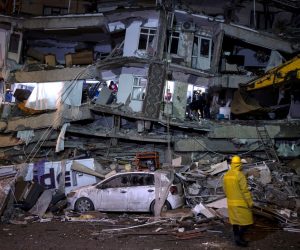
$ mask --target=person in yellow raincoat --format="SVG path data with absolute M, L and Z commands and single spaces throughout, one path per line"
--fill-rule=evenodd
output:
M 229 220 L 233 227 L 234 239 L 236 244 L 240 246 L 247 246 L 248 242 L 244 240 L 243 236 L 246 229 L 249 225 L 253 224 L 253 215 L 251 209 L 253 205 L 253 201 L 250 193 L 248 187 L 247 181 L 245 175 L 241 171 L 242 164 L 240 156 L 233 156 L 231 160 L 230 170 L 224 175 L 223 184 L 223 189 L 227 199 L 228 210 Z

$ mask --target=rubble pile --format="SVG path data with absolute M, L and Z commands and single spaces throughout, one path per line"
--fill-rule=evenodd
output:
M 248 164 L 244 164 L 243 169 L 244 174 L 247 176 L 249 188 L 252 194 L 255 204 L 253 210 L 255 214 L 266 216 L 268 218 L 276 220 L 281 223 L 283 227 L 288 226 L 289 230 L 293 227 L 299 227 L 299 194 L 300 190 L 299 181 L 299 175 L 288 168 L 275 162 L 270 160 Z M 224 217 L 228 217 L 224 210 L 227 206 L 226 199 L 222 187 L 222 178 L 224 174 L 229 167 L 226 161 L 208 167 L 199 164 L 197 168 L 195 164 L 185 169 L 177 174 L 183 181 L 187 205 L 203 217 L 203 215 L 208 218 L 222 215 Z M 210 208 L 218 209 L 214 213 Z
M 99 173 L 99 168 L 92 158 L 82 160 L 71 160 L 64 162 L 55 162 L 35 164 L 1 167 L 0 192 L 2 221 L 17 224 L 37 221 L 41 222 L 55 220 L 75 221 L 96 220 L 92 218 L 75 214 L 67 207 L 66 194 L 75 189 L 74 179 L 79 186 L 95 183 L 102 179 L 107 178 L 119 172 L 133 171 L 135 166 L 122 168 L 116 164 L 110 168 L 110 172 L 105 175 Z M 194 224 L 221 220 L 226 221 L 228 216 L 227 211 L 227 202 L 222 188 L 223 176 L 230 167 L 226 160 L 221 161 L 219 156 L 209 160 L 200 160 L 194 163 L 176 168 L 175 174 L 182 182 L 186 204 L 183 209 L 161 212 L 159 219 L 169 218 L 159 223 L 169 223 L 169 219 L 174 218 L 177 224 L 187 220 L 192 220 Z M 263 161 L 243 165 L 243 172 L 247 176 L 249 187 L 255 203 L 253 210 L 254 213 L 276 221 L 286 230 L 293 231 L 299 230 L 299 208 L 300 202 L 298 198 L 300 190 L 299 175 L 292 170 L 274 161 Z M 51 186 L 53 179 L 59 180 L 55 185 Z M 86 178 L 84 182 L 79 178 L 83 176 Z M 49 167 L 49 174 L 44 174 Z M 210 165 L 216 161 L 220 162 Z M 194 237 L 190 235 L 186 237 Z

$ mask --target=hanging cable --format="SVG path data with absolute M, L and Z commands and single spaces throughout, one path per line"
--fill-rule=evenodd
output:
M 62 113 L 60 112 L 49 127 L 45 130 L 41 137 L 35 145 L 29 154 L 26 158 L 24 163 L 26 163 L 28 160 L 32 161 L 36 155 L 43 144 L 54 129 L 54 125 L 62 118 Z M 72 91 L 75 87 L 79 78 L 85 73 L 87 72 L 89 73 L 90 72 L 90 68 L 95 65 L 89 65 L 89 66 L 81 71 L 76 75 L 74 79 L 71 80 L 69 85 L 63 92 L 58 100 L 59 104 L 61 104 L 65 102 L 65 101 L 71 93 Z

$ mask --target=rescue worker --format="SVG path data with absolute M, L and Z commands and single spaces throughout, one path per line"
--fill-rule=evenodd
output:
M 224 192 L 227 198 L 228 211 L 229 219 L 230 224 L 232 224 L 235 243 L 239 246 L 243 246 L 246 247 L 248 243 L 243 237 L 246 229 L 249 225 L 253 224 L 253 215 L 251 209 L 253 206 L 253 201 L 250 193 L 248 187 L 247 181 L 245 175 L 241 171 L 242 164 L 240 156 L 233 156 L 231 160 L 230 170 L 224 175 L 223 186 Z

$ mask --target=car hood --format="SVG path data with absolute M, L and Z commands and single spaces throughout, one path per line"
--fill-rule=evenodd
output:
M 95 183 L 94 185 L 88 185 L 80 187 L 75 188 L 69 191 L 72 192 L 77 192 L 77 193 L 82 191 L 86 191 L 90 189 L 93 189 L 95 187 Z

